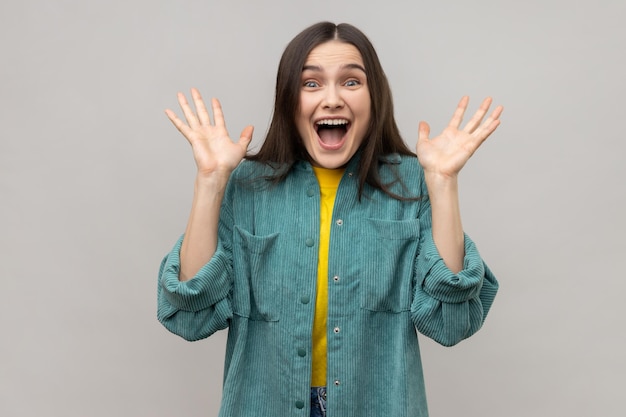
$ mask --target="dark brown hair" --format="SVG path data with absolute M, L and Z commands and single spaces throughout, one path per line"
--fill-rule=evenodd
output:
M 374 47 L 366 36 L 357 28 L 348 24 L 336 24 L 329 22 L 320 22 L 309 27 L 298 34 L 287 46 L 282 56 L 278 67 L 273 117 L 265 140 L 257 154 L 247 156 L 248 159 L 283 168 L 269 179 L 280 182 L 287 175 L 295 162 L 299 160 L 311 160 L 298 132 L 295 121 L 298 109 L 302 69 L 309 54 L 316 46 L 329 41 L 336 40 L 354 45 L 360 53 L 364 63 L 371 102 L 371 110 L 370 125 L 360 146 L 359 179 L 359 196 L 362 195 L 365 184 L 381 190 L 394 198 L 406 199 L 388 190 L 391 185 L 402 180 L 397 177 L 392 183 L 386 184 L 381 182 L 379 174 L 379 157 L 394 153 L 402 155 L 414 155 L 407 147 L 400 134 L 394 116 L 391 92 L 388 82 Z

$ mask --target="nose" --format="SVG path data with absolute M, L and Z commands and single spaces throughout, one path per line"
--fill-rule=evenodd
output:
M 330 85 L 325 89 L 325 93 L 323 101 L 323 107 L 326 109 L 337 109 L 343 107 L 344 103 L 339 90 L 336 86 Z

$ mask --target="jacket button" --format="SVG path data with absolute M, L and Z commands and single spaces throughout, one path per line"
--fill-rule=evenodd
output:
M 343 225 L 343 221 L 342 219 L 338 219 L 337 218 L 336 223 L 338 226 L 342 226 Z
M 338 334 L 340 331 L 340 326 L 339 328 L 338 326 L 333 329 L 333 330 L 335 334 Z
M 310 297 L 305 295 L 306 296 L 302 296 L 300 300 L 302 304 L 308 304 L 310 301 Z
M 299 357 L 305 357 L 306 355 L 306 349 L 302 348 L 298 348 L 297 352 Z
M 333 275 L 333 280 L 336 284 L 337 283 L 340 281 L 340 277 L 336 275 L 334 277 Z
M 335 380 L 334 383 L 335 386 L 339 386 L 340 385 L 340 381 L 339 380 Z
M 305 243 L 307 247 L 312 247 L 314 244 L 314 240 L 310 238 L 307 238 L 305 242 Z
M 300 400 L 296 401 L 295 404 L 296 408 L 300 409 L 304 408 L 304 401 Z
M 313 197 L 315 195 L 315 191 L 312 189 L 308 189 L 307 192 L 307 196 L 309 197 Z

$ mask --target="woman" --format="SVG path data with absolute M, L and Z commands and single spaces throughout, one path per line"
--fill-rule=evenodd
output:
M 492 100 L 486 99 L 467 124 L 460 128 L 469 98 L 463 97 L 443 134 L 430 139 L 428 124 L 420 122 L 416 157 L 404 144 L 395 122 L 390 90 L 374 48 L 362 32 L 350 25 L 324 22 L 305 29 L 288 44 L 279 64 L 273 118 L 265 141 L 257 155 L 246 156 L 253 129 L 246 126 L 236 143 L 229 138 L 219 101 L 211 100 L 213 123 L 198 90 L 192 90 L 195 113 L 182 93 L 178 97 L 186 122 L 167 109 L 167 116 L 191 144 L 198 169 L 191 214 L 185 233 L 160 265 L 157 318 L 171 331 L 189 340 L 203 339 L 218 330 L 228 328 L 223 397 L 220 416 L 317 416 L 427 416 L 427 408 L 416 329 L 445 346 L 456 344 L 480 329 L 497 291 L 497 281 L 482 260 L 471 240 L 463 233 L 458 202 L 458 173 L 479 145 L 497 128 L 502 108 L 498 106 L 485 120 Z

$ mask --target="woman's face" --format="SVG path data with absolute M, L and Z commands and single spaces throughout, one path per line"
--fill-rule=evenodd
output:
M 344 166 L 357 151 L 369 127 L 371 111 L 371 103 L 365 70 L 361 54 L 353 45 L 338 41 L 329 41 L 314 48 L 307 57 L 301 76 L 301 84 L 298 109 L 296 113 L 296 125 L 305 147 L 314 164 L 321 167 L 332 169 Z

